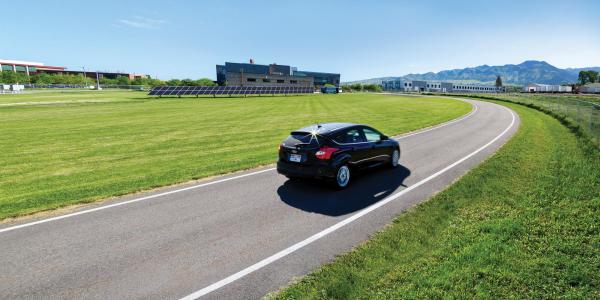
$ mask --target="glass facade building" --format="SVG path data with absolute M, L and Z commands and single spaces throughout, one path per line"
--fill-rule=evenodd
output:
M 314 85 L 317 87 L 322 87 L 327 84 L 330 84 L 339 87 L 340 83 L 340 74 L 330 73 L 317 72 L 303 71 L 294 71 L 292 75 L 299 76 L 305 76 L 314 78 Z
M 217 81 L 218 85 L 240 85 L 247 84 L 248 79 L 255 79 L 273 84 L 289 84 L 294 85 L 309 82 L 316 88 L 320 88 L 327 84 L 330 84 L 339 87 L 340 81 L 340 74 L 319 72 L 301 71 L 297 70 L 297 68 L 286 65 L 273 64 L 267 65 L 262 65 L 250 63 L 238 63 L 226 62 L 225 65 L 216 65 Z M 274 82 L 270 81 L 269 77 L 277 76 Z

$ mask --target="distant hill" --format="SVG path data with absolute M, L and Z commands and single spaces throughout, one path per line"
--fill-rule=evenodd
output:
M 570 72 L 575 76 L 579 76 L 578 75 L 580 71 L 588 70 L 592 70 L 598 72 L 600 72 L 600 67 L 589 67 L 585 68 L 569 68 L 563 69 Z
M 529 60 L 517 65 L 509 64 L 501 66 L 492 66 L 484 65 L 470 68 L 447 70 L 435 73 L 431 72 L 422 74 L 408 74 L 404 76 L 396 77 L 387 77 L 377 78 L 348 82 L 349 83 L 380 84 L 382 80 L 404 79 L 411 80 L 430 80 L 487 83 L 493 83 L 498 75 L 502 76 L 503 83 L 511 85 L 525 85 L 531 83 L 554 84 L 576 83 L 579 71 L 584 70 L 595 70 L 600 72 L 600 67 L 574 68 L 561 69 L 553 66 L 544 61 Z

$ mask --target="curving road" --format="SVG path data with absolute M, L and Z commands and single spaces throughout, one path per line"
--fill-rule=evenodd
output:
M 436 193 L 488 157 L 511 137 L 518 127 L 518 117 L 506 108 L 492 103 L 466 100 L 475 108 L 469 115 L 446 124 L 399 137 L 402 149 L 401 167 L 394 170 L 380 170 L 362 175 L 345 191 L 335 191 L 320 185 L 289 182 L 270 167 L 230 175 L 203 182 L 168 188 L 140 195 L 134 195 L 83 208 L 70 214 L 18 223 L 0 225 L 0 299 L 42 298 L 47 299 L 81 298 L 92 299 L 167 299 L 203 297 L 209 299 L 247 299 L 259 298 L 289 282 L 292 278 L 303 275 L 363 241 L 393 219 L 396 215 Z

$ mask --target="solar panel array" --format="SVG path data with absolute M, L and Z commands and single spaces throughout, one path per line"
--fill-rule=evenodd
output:
M 220 86 L 159 86 L 153 88 L 148 95 L 155 96 L 166 96 L 205 95 L 210 95 L 214 96 L 219 95 L 250 95 L 273 94 L 299 94 L 314 93 L 314 87 L 262 87 L 258 86 L 250 87 Z

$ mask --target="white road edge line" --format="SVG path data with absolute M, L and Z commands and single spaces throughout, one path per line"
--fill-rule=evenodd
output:
M 466 156 L 411 186 L 376 203 L 341 221 L 313 235 L 308 238 L 293 245 L 246 268 L 225 278 L 184 297 L 180 300 L 190 300 L 199 298 L 235 281 L 276 261 L 312 243 L 337 230 L 369 213 L 437 177 L 442 174 L 480 152 L 495 142 L 503 136 L 512 128 L 515 123 L 516 117 L 512 111 L 504 106 L 501 106 L 511 113 L 512 120 L 509 126 L 497 136 L 489 142 Z
M 274 170 L 277 168 L 269 168 L 266 169 L 241 175 L 235 176 L 214 181 L 188 187 L 151 195 L 126 201 L 94 208 L 77 212 L 31 222 L 4 228 L 0 228 L 0 233 L 2 233 L 41 224 L 59 220 L 85 214 L 120 206 L 164 196 L 198 188 L 242 178 Z M 401 139 L 423 133 L 449 125 L 466 119 L 474 114 L 478 108 L 476 104 L 472 104 L 474 107 L 470 113 L 460 118 L 443 123 L 430 128 L 428 128 L 405 135 L 397 137 L 396 139 Z M 462 99 L 456 99 L 463 101 Z
M 478 106 L 476 104 L 472 104 L 473 108 L 470 113 L 458 119 L 452 120 L 435 126 L 411 133 L 410 133 L 396 137 L 396 139 L 401 139 L 409 137 L 427 132 L 459 122 L 472 116 L 478 110 Z
M 147 196 L 126 201 L 94 208 L 64 215 L 41 220 L 0 229 L 0 233 L 6 232 L 22 228 L 67 218 L 89 213 L 101 210 L 115 207 L 164 196 L 184 191 L 190 190 L 215 184 L 225 182 L 266 172 L 275 170 L 275 168 L 269 168 L 263 170 L 236 176 L 226 178 L 214 181 L 192 186 Z

